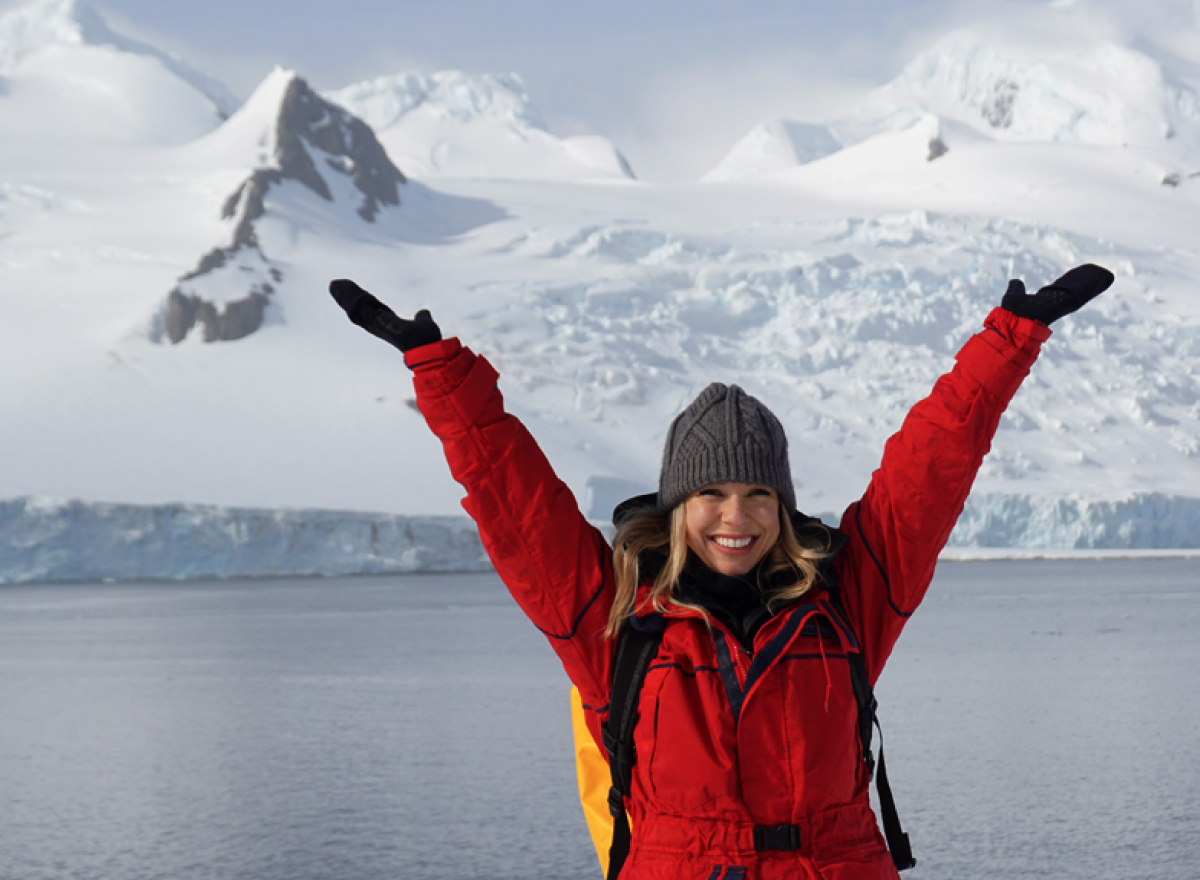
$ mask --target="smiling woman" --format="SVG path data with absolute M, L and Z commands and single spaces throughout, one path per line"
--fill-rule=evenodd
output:
M 862 499 L 848 508 L 836 530 L 797 511 L 784 429 L 769 408 L 737 386 L 712 383 L 673 421 L 667 436 L 657 493 L 628 500 L 614 512 L 614 548 L 589 524 L 525 427 L 504 409 L 494 368 L 455 339 L 444 339 L 427 310 L 406 321 L 350 281 L 334 281 L 330 291 L 352 321 L 405 352 L 422 414 L 443 445 L 452 474 L 468 491 L 463 505 L 475 520 L 491 559 L 519 606 L 548 638 L 580 694 L 586 728 L 613 755 L 613 850 L 607 873 L 631 880 L 823 878 L 830 880 L 893 880 L 915 861 L 885 802 L 886 841 L 869 803 L 871 690 L 904 627 L 926 593 L 939 554 L 963 506 L 1003 412 L 1050 335 L 1049 325 L 1109 287 L 1114 276 L 1099 267 L 1084 265 L 1029 297 L 1017 280 L 925 400 L 916 404 L 891 440 Z M 643 684 L 631 689 L 628 658 L 635 657 Z

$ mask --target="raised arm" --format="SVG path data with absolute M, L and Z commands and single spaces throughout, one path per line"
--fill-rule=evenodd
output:
M 1003 413 L 1051 333 L 1049 325 L 1101 293 L 1112 283 L 1113 275 L 1098 266 L 1080 266 L 1030 297 L 1020 281 L 1011 282 L 1000 307 L 988 314 L 983 330 L 970 338 L 957 355 L 953 369 L 937 381 L 931 394 L 911 409 L 898 432 L 887 441 L 881 463 L 861 500 L 847 508 L 840 527 L 850 540 L 839 562 L 844 577 L 846 607 L 860 636 L 872 681 L 878 676 L 907 619 L 923 599 L 939 555 L 957 521 Z
M 536 442 L 517 418 L 505 412 L 494 367 L 454 339 L 444 340 L 427 310 L 410 320 L 401 319 L 369 293 L 348 281 L 334 281 L 329 289 L 351 320 L 403 351 L 414 376 L 418 407 L 443 446 L 452 475 L 468 492 L 462 504 L 479 528 L 482 541 L 497 571 L 524 612 L 545 635 L 587 703 L 597 709 L 607 702 L 610 676 L 610 644 L 602 636 L 613 597 L 611 551 L 601 534 L 585 520 L 569 488 L 557 477 Z

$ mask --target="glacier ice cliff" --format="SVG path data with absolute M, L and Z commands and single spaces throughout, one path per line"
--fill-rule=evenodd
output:
M 970 496 L 949 542 L 950 547 L 979 547 L 1045 549 L 1171 549 L 1200 547 L 1200 499 L 1155 493 L 1137 494 L 1118 500 L 1090 500 L 1080 497 L 990 493 Z
M 407 516 L 322 510 L 274 510 L 183 504 L 139 505 L 50 500 L 25 497 L 0 501 L 0 583 L 51 581 L 186 579 L 483 571 L 491 568 L 472 521 L 465 517 Z M 970 497 L 948 546 L 1060 550 L 1073 549 L 1171 549 L 1200 547 L 1200 499 L 1150 493 L 1101 502 L 1081 498 L 991 494 Z
M 479 571 L 491 569 L 473 524 L 467 517 L 419 517 L 320 510 L 270 510 L 183 504 L 139 505 L 44 500 L 26 497 L 0 501 L 0 582 L 178 579 L 365 574 L 448 571 Z

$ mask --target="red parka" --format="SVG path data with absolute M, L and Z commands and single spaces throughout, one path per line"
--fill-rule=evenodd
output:
M 830 565 L 829 578 L 836 577 L 848 627 L 816 623 L 833 618 L 824 585 L 764 623 L 747 651 L 728 633 L 686 610 L 668 614 L 664 637 L 641 692 L 631 801 L 633 841 L 622 875 L 625 880 L 690 880 L 808 878 L 871 880 L 897 877 L 871 808 L 846 655 L 859 651 L 874 685 L 905 623 L 923 598 L 939 554 L 960 513 L 1004 409 L 1031 367 L 1050 329 L 997 308 L 957 355 L 956 364 L 912 410 L 890 441 L 863 497 L 846 510 L 839 528 L 849 540 Z M 497 571 L 524 612 L 549 640 L 588 708 L 593 736 L 608 712 L 614 642 L 603 635 L 614 593 L 611 548 L 585 518 L 525 427 L 504 409 L 495 371 L 487 361 L 450 339 L 409 351 L 419 408 L 444 446 L 453 477 L 468 491 L 462 504 L 475 521 Z M 793 824 L 799 831 L 799 849 L 755 851 L 753 829 Z

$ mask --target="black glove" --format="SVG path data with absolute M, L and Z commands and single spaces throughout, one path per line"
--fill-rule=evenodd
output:
M 1051 284 L 1040 289 L 1036 294 L 1027 295 L 1022 280 L 1011 280 L 1000 306 L 1019 317 L 1033 319 L 1048 326 L 1060 318 L 1075 311 L 1107 289 L 1114 282 L 1114 275 L 1104 268 L 1091 264 L 1085 264 L 1070 270 Z
M 442 339 L 441 331 L 434 322 L 429 311 L 424 309 L 416 313 L 412 320 L 401 319 L 389 308 L 372 295 L 350 280 L 340 279 L 331 282 L 329 288 L 333 297 L 346 312 L 351 321 L 404 352 Z

